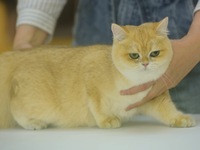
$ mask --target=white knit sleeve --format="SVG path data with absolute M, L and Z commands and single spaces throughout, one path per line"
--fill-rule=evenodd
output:
M 18 26 L 22 24 L 29 24 L 37 27 L 45 31 L 51 35 L 55 32 L 54 31 L 56 24 L 58 18 L 63 8 L 67 1 L 68 0 L 18 0 L 17 9 L 18 16 L 16 25 Z
M 200 10 L 200 0 L 198 0 L 198 2 L 194 10 L 194 13 L 199 10 Z

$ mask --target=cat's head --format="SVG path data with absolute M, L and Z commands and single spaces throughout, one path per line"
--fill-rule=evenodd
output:
M 132 80 L 138 80 L 137 78 L 143 79 L 143 81 L 148 80 L 153 80 L 158 78 L 164 73 L 168 66 L 173 56 L 171 44 L 167 36 L 168 30 L 167 31 L 168 21 L 168 17 L 159 22 L 149 23 L 145 23 L 139 26 L 133 26 L 129 25 L 125 26 L 120 26 L 116 24 L 112 24 L 113 40 L 112 56 L 114 64 L 121 73 L 128 78 Z

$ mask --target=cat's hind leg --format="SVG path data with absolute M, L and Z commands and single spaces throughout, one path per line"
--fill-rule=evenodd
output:
M 165 93 L 151 101 L 138 108 L 141 112 L 142 113 L 153 116 L 154 117 L 164 123 L 172 127 L 190 127 L 195 126 L 195 122 L 192 117 L 188 115 L 181 112 L 182 111 L 177 110 L 173 102 L 172 101 L 170 96 L 168 92 Z
M 42 129 L 46 128 L 49 124 L 53 124 L 54 119 L 56 118 L 56 114 L 55 105 L 52 99 L 54 97 L 52 92 L 49 88 L 44 87 L 45 83 L 43 81 L 43 85 L 40 85 L 40 81 L 36 82 L 34 81 L 30 82 L 30 80 L 24 80 L 18 81 L 20 80 L 15 80 L 12 85 L 11 92 L 11 98 L 10 107 L 12 115 L 14 119 L 17 123 L 19 125 L 26 129 L 30 129 L 35 130 Z
M 28 116 L 27 118 L 22 116 L 19 118 L 16 117 L 16 120 L 20 126 L 21 126 L 25 129 L 32 130 L 39 130 L 47 128 L 47 123 L 46 123 L 43 121 L 35 119 L 28 119 Z
M 44 121 L 37 119 L 37 117 L 34 117 L 36 116 L 32 114 L 31 110 L 26 110 L 26 108 L 20 107 L 20 103 L 16 102 L 14 103 L 15 102 L 11 103 L 11 112 L 14 118 L 18 125 L 24 128 L 25 129 L 36 130 L 43 129 L 47 127 L 47 123 Z M 17 99 L 13 100 L 16 101 L 16 100 Z
M 26 129 L 35 130 L 42 129 L 47 127 L 47 124 L 43 121 L 37 119 L 36 112 L 38 112 L 40 111 L 36 109 L 38 109 L 36 105 L 34 108 L 30 102 L 35 100 L 33 98 L 28 96 L 29 94 L 25 96 L 27 97 L 22 96 L 22 93 L 20 93 L 18 87 L 13 87 L 15 91 L 15 93 L 12 93 L 11 104 L 10 106 L 11 112 L 14 118 L 17 123 L 17 124 Z M 19 89 L 22 90 L 24 89 Z M 39 113 L 38 116 L 39 118 Z

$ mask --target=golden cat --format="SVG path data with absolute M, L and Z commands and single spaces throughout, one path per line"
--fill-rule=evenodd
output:
M 171 45 L 167 35 L 167 31 L 168 17 L 161 21 L 153 23 L 146 23 L 139 26 L 120 26 L 112 23 L 113 41 L 113 45 L 97 45 L 93 46 L 72 48 L 62 47 L 40 47 L 33 50 L 8 52 L 0 56 L 0 128 L 10 128 L 20 126 L 26 129 L 42 129 L 51 126 L 64 128 L 67 127 L 90 126 L 97 126 L 101 128 L 115 128 L 120 127 L 122 123 L 129 120 L 135 114 L 142 114 L 151 115 L 167 125 L 179 127 L 189 127 L 194 125 L 192 118 L 177 110 L 171 100 L 170 96 L 167 92 L 144 105 L 127 112 L 125 108 L 131 104 L 140 100 L 145 96 L 150 89 L 131 96 L 124 96 L 120 95 L 120 90 L 149 81 L 154 80 L 161 76 L 167 68 L 173 55 Z

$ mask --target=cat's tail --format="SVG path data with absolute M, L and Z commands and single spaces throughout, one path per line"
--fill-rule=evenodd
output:
M 6 66 L 1 63 L 0 64 L 0 129 L 4 128 L 8 128 L 13 127 L 15 123 L 13 118 L 11 114 L 10 107 L 10 86 L 11 86 L 10 82 L 11 82 L 9 78 L 10 75 L 7 66 Z

